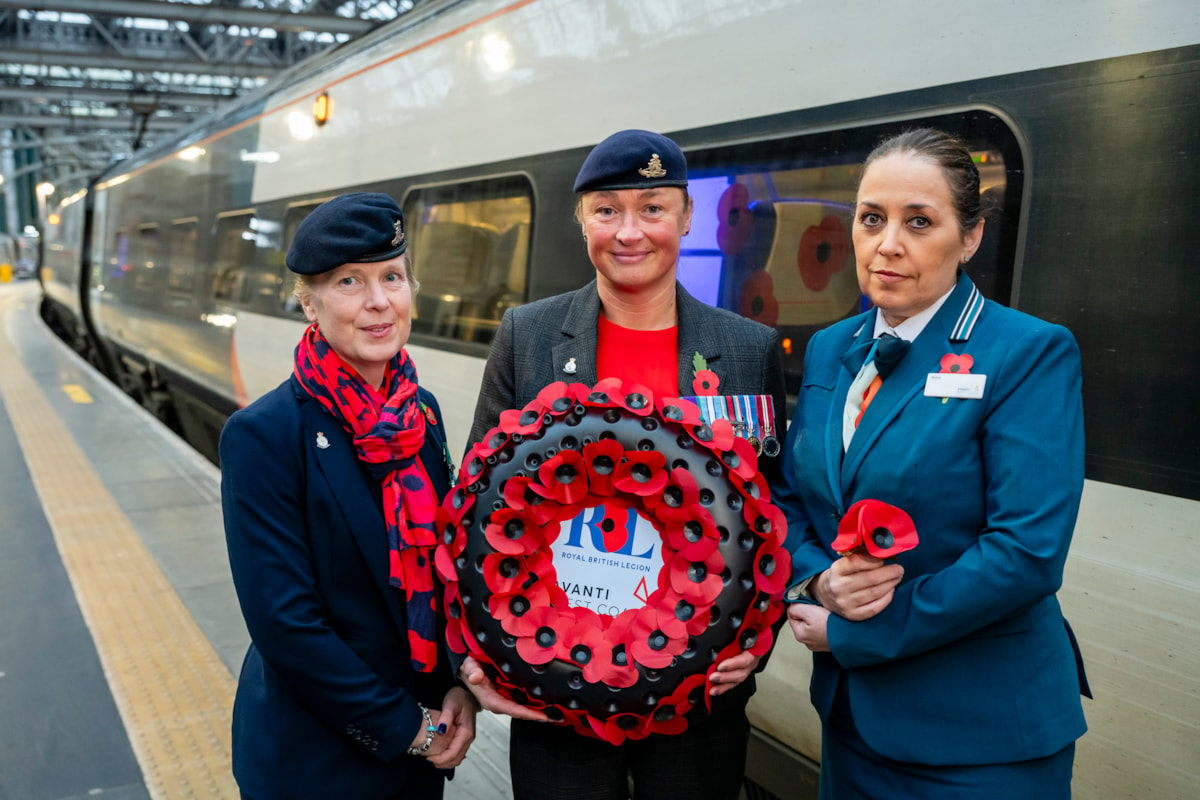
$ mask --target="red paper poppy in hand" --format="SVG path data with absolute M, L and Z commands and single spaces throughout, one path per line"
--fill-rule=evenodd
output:
M 911 517 L 901 509 L 874 499 L 863 499 L 851 506 L 839 524 L 839 533 L 832 545 L 834 550 L 841 553 L 848 553 L 861 546 L 872 556 L 883 559 L 915 548 L 918 543 L 918 535 Z

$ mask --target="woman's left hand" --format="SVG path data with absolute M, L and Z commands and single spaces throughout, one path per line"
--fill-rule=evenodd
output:
M 475 719 L 478 706 L 468 692 L 460 687 L 453 687 L 445 695 L 441 708 L 434 721 L 438 731 L 435 737 L 435 746 L 431 750 L 428 760 L 436 767 L 443 769 L 450 769 L 461 763 L 475 737 Z
M 718 696 L 730 690 L 747 679 L 756 669 L 760 661 L 761 657 L 747 651 L 742 651 L 737 655 L 722 661 L 710 677 L 710 681 L 715 684 L 710 690 L 710 696 Z
M 788 606 L 788 618 L 789 624 L 797 641 L 813 652 L 825 652 L 830 651 L 827 636 L 827 622 L 831 612 L 827 609 L 819 605 L 804 603 L 797 603 Z

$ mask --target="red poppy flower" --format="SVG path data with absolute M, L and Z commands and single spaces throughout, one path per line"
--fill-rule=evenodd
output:
M 524 591 L 507 594 L 493 594 L 488 600 L 488 610 L 507 633 L 516 636 L 531 636 L 540 624 L 540 617 L 532 615 L 532 611 L 551 609 L 556 614 L 560 613 L 551 601 L 550 588 L 543 581 L 534 584 Z
M 439 576 L 444 583 L 449 583 L 456 582 L 458 578 L 454 560 L 446 546 L 440 546 L 435 550 L 434 561 L 435 567 Z
M 717 214 L 718 218 L 717 241 L 719 249 L 726 255 L 736 255 L 745 247 L 753 232 L 754 219 L 749 209 L 749 193 L 745 185 L 735 182 L 724 191 L 718 201 Z
M 740 289 L 739 311 L 742 316 L 772 327 L 778 323 L 779 304 L 773 292 L 773 278 L 764 270 L 754 270 L 742 283 Z
M 589 491 L 593 494 L 603 496 L 610 496 L 614 494 L 613 478 L 624 456 L 624 447 L 615 439 L 602 439 L 596 442 L 585 445 L 582 452 L 587 471 Z
M 502 431 L 510 435 L 514 434 L 527 435 L 539 429 L 542 424 L 542 416 L 546 409 L 540 401 L 536 398 L 528 403 L 523 409 L 508 409 L 500 413 L 499 426 Z
M 757 473 L 749 479 L 742 482 L 738 488 L 744 498 L 756 500 L 761 503 L 770 503 L 770 491 L 766 479 L 759 473 Z
M 781 546 L 786 538 L 787 528 L 786 518 L 782 511 L 777 507 L 768 503 L 761 503 L 751 498 L 746 498 L 743 508 L 743 517 L 748 526 L 760 537 L 764 540 L 762 547 L 772 550 Z
M 847 553 L 862 545 L 872 556 L 883 559 L 915 548 L 919 542 L 915 525 L 907 513 L 898 508 L 874 499 L 863 499 L 851 506 L 839 524 L 839 532 L 832 545 L 834 550 L 841 553 Z
M 443 503 L 443 507 L 452 523 L 460 526 L 463 518 L 469 509 L 474 505 L 475 495 L 466 491 L 462 484 L 449 492 Z
M 625 382 L 623 386 L 624 396 L 621 404 L 625 409 L 638 416 L 645 417 L 652 413 L 655 409 L 653 392 L 649 388 L 633 382 Z
M 597 737 L 615 746 L 619 746 L 627 739 L 633 739 L 629 734 L 639 728 L 644 721 L 636 715 L 626 713 L 613 715 L 606 720 L 599 720 L 588 714 L 587 721 Z
M 692 386 L 693 390 L 697 396 L 715 396 L 718 392 L 720 382 L 718 376 L 711 370 L 704 369 L 696 371 Z
M 524 559 L 517 555 L 502 553 L 495 553 L 484 556 L 482 568 L 485 583 L 494 595 L 518 593 L 522 585 L 529 575 L 529 569 Z
M 537 394 L 537 399 L 544 409 L 554 416 L 560 416 L 568 412 L 574 405 L 574 397 L 565 382 L 559 381 L 546 386 Z
M 675 554 L 666 566 L 670 586 L 685 599 L 696 605 L 709 605 L 720 594 L 723 584 L 720 574 L 725 566 L 724 560 L 719 551 L 715 551 L 702 561 L 692 562 L 680 553 Z
M 668 697 L 663 699 L 659 706 L 668 706 L 676 709 L 677 714 L 682 715 L 686 714 L 700 701 L 708 702 L 708 694 L 706 690 L 707 677 L 706 673 L 698 673 L 684 679 Z
M 778 618 L 782 608 L 782 603 L 771 603 L 771 609 L 775 612 L 773 620 L 770 614 L 764 614 L 754 607 L 749 610 L 735 640 L 739 648 L 755 655 L 765 655 L 772 647 L 774 634 L 772 627 L 773 621 Z
M 590 683 L 603 683 L 611 665 L 611 650 L 607 645 L 607 641 L 601 628 L 599 617 L 593 614 L 589 618 L 577 619 L 564 636 L 564 645 L 567 657 L 572 662 L 581 667 L 584 679 Z
M 522 618 L 522 626 L 531 633 L 519 635 L 516 647 L 519 655 L 528 664 L 533 665 L 544 664 L 565 655 L 562 637 L 558 629 L 560 614 L 557 609 L 550 606 L 536 606 L 528 611 Z
M 798 253 L 798 267 L 804 285 L 811 291 L 817 292 L 825 289 L 832 277 L 844 267 L 850 251 L 849 241 L 844 225 L 840 219 L 831 215 L 824 218 L 819 225 L 809 227 L 801 237 Z
M 703 424 L 687 429 L 692 438 L 713 452 L 722 453 L 732 448 L 736 435 L 733 430 L 732 425 L 727 419 L 718 419 L 709 424 Z
M 757 460 L 753 447 L 747 439 L 736 435 L 731 447 L 722 453 L 722 460 L 730 471 L 741 480 L 750 480 L 758 473 Z
M 587 471 L 583 458 L 578 452 L 571 450 L 564 450 L 542 463 L 538 470 L 538 477 L 544 488 L 548 490 L 554 500 L 564 505 L 573 505 L 588 494 L 588 478 Z
M 611 376 L 600 381 L 590 388 L 583 384 L 573 384 L 576 399 L 586 406 L 605 408 L 623 405 L 625 395 L 621 380 Z
M 613 482 L 614 487 L 621 492 L 647 498 L 658 496 L 669 481 L 665 468 L 665 454 L 657 451 L 626 451 L 626 460 L 617 469 Z
M 460 522 L 452 520 L 450 513 L 444 505 L 438 507 L 435 512 L 434 527 L 438 535 L 440 546 L 448 548 L 450 558 L 456 558 L 466 547 L 466 533 Z
M 461 619 L 448 619 L 445 628 L 445 634 L 447 646 L 453 653 L 464 656 L 467 652 L 467 645 L 464 638 L 463 627 L 463 623 Z
M 970 370 L 973 365 L 973 357 L 968 354 L 959 355 L 952 353 L 948 353 L 940 358 L 940 373 L 947 373 L 969 374 Z
M 660 615 L 669 614 L 681 625 L 688 636 L 700 636 L 707 628 L 711 618 L 711 604 L 705 605 L 698 605 L 691 603 L 668 586 L 662 592 L 658 599 L 657 605 L 660 611 Z M 673 623 L 663 621 L 665 632 L 669 628 L 672 633 L 677 630 Z
M 661 397 L 656 399 L 656 403 L 660 416 L 664 419 L 686 425 L 696 425 L 702 422 L 700 411 L 696 404 L 683 398 L 673 397 Z
M 669 485 L 664 489 L 661 501 L 654 509 L 655 516 L 664 524 L 693 518 L 700 509 L 698 485 L 694 478 L 686 469 L 678 468 L 668 471 Z
M 756 588 L 774 598 L 780 598 L 789 581 L 791 572 L 791 560 L 790 553 L 782 547 L 777 548 L 772 552 L 764 552 L 762 547 L 755 556 L 754 563 L 754 575 Z
M 643 607 L 635 617 L 630 627 L 626 643 L 629 653 L 637 664 L 653 669 L 663 669 L 669 667 L 676 656 L 681 654 L 687 647 L 687 637 L 673 638 L 660 628 L 657 610 L 650 607 Z
M 521 511 L 538 525 L 543 527 L 549 525 L 556 520 L 562 509 L 561 505 L 553 500 L 551 492 L 536 482 L 522 476 L 517 476 L 507 480 L 503 489 L 506 506 Z
M 703 561 L 719 547 L 719 535 L 711 516 L 707 510 L 697 504 L 694 509 L 698 512 L 694 517 L 684 519 L 676 518 L 667 523 L 663 541 L 674 551 L 690 561 Z
M 521 512 L 506 507 L 493 512 L 485 529 L 485 537 L 489 545 L 498 552 L 513 555 L 527 555 L 536 551 L 542 544 L 545 538 L 545 531 L 531 519 Z

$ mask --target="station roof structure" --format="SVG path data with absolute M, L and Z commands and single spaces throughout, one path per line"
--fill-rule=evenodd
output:
M 424 4 L 430 0 L 36 0 L 0 0 L 0 181 L 29 187 L 44 182 L 79 187 L 117 158 L 153 144 L 155 140 L 210 113 L 221 103 L 252 90 L 281 70 L 359 36 Z

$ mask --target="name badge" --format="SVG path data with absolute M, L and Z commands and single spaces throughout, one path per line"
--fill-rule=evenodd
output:
M 982 399 L 987 376 L 980 374 L 930 373 L 927 378 L 924 395 L 930 397 L 970 399 Z

